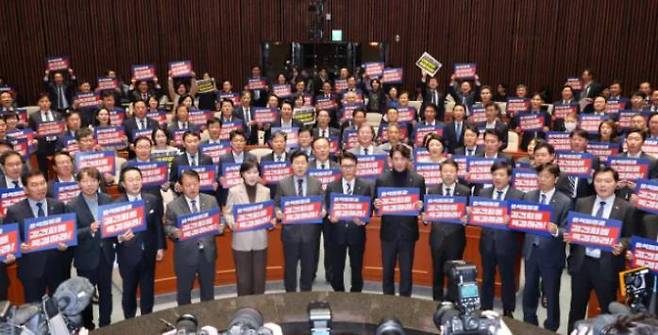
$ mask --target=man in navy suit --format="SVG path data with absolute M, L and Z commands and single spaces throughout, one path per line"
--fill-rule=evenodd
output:
M 479 247 L 482 266 L 481 306 L 483 310 L 493 310 L 494 291 L 496 268 L 498 268 L 502 283 L 502 292 L 503 312 L 504 316 L 511 316 L 515 308 L 515 295 L 516 289 L 515 285 L 514 264 L 518 253 L 519 233 L 489 228 L 482 228 Z M 477 196 L 498 200 L 523 199 L 524 193 L 510 186 L 510 179 L 512 172 L 512 165 L 505 161 L 498 161 L 492 165 L 491 170 L 493 177 L 493 186 L 481 189 Z
M 573 331 L 575 321 L 584 319 L 592 289 L 596 293 L 602 313 L 609 313 L 608 309 L 610 302 L 616 301 L 617 291 L 619 285 L 618 274 L 625 269 L 625 252 L 629 243 L 628 239 L 634 231 L 634 207 L 623 199 L 615 195 L 616 186 L 619 180 L 619 174 L 613 169 L 604 165 L 594 172 L 593 180 L 595 195 L 576 200 L 575 211 L 581 213 L 605 219 L 612 219 L 622 221 L 622 226 L 620 236 L 620 242 L 613 246 L 612 252 L 604 251 L 600 249 L 587 247 L 575 244 L 570 244 L 570 251 L 568 259 L 568 270 L 571 277 L 571 299 L 568 323 L 568 332 Z
M 444 222 L 431 222 L 430 245 L 432 255 L 433 273 L 433 300 L 442 302 L 443 298 L 445 265 L 447 261 L 463 259 L 463 255 L 466 244 L 465 229 L 464 225 Z M 449 159 L 441 163 L 441 173 L 442 183 L 428 190 L 428 194 L 436 194 L 446 196 L 455 196 L 468 198 L 470 195 L 470 189 L 466 186 L 458 183 L 457 177 L 458 173 L 458 165 L 453 159 Z
M 257 160 L 255 156 L 247 152 L 245 152 L 246 138 L 244 131 L 240 129 L 235 129 L 229 134 L 231 146 L 231 152 L 221 155 L 219 161 L 219 174 L 223 176 L 223 167 L 227 164 L 239 164 L 248 159 Z M 228 195 L 228 189 L 220 188 L 218 191 L 218 202 L 222 207 L 225 203 Z
M 127 138 L 129 143 L 133 144 L 136 137 L 134 136 L 136 131 L 148 130 L 152 130 L 158 127 L 159 122 L 148 117 L 147 116 L 147 107 L 145 102 L 141 100 L 133 102 L 133 117 L 128 119 L 124 121 L 124 127 Z
M 44 86 L 49 98 L 54 104 L 55 109 L 61 112 L 71 108 L 73 104 L 74 95 L 77 85 L 77 79 L 72 69 L 68 69 L 68 73 L 69 79 L 67 80 L 64 75 L 65 71 L 58 71 L 53 74 L 51 82 L 50 77 L 50 71 L 46 70 L 44 78 Z
M 523 305 L 524 321 L 538 326 L 538 321 L 536 313 L 540 294 L 540 278 L 543 286 L 543 293 L 547 300 L 547 318 L 543 326 L 549 330 L 555 331 L 559 328 L 560 314 L 559 298 L 561 274 L 564 267 L 566 256 L 562 233 L 566 223 L 566 218 L 571 205 L 570 198 L 558 191 L 555 186 L 560 173 L 559 167 L 554 163 L 540 165 L 536 168 L 538 175 L 538 183 L 539 189 L 531 191 L 524 195 L 524 199 L 542 204 L 546 204 L 552 207 L 552 220 L 549 228 L 551 236 L 542 236 L 526 233 L 523 249 L 523 255 L 525 262 L 525 285 L 523 293 Z
M 292 103 L 288 101 L 284 101 L 281 105 L 281 110 L 279 119 L 272 123 L 270 128 L 265 131 L 265 142 L 269 141 L 271 137 L 272 128 L 295 128 L 302 129 L 303 125 L 300 121 L 293 119 L 293 110 Z
M 454 149 L 454 155 L 471 157 L 472 156 L 476 157 L 480 157 L 484 156 L 484 147 L 477 145 L 477 139 L 479 135 L 479 129 L 475 125 L 471 124 L 466 124 L 463 131 L 463 146 L 458 148 Z
M 36 133 L 38 130 L 41 123 L 57 121 L 61 120 L 61 115 L 58 111 L 51 110 L 51 101 L 47 94 L 43 94 L 38 98 L 39 111 L 30 114 L 28 119 L 29 127 Z M 48 163 L 47 156 L 54 154 L 58 139 L 58 136 L 51 136 L 38 137 L 37 156 L 40 171 L 48 171 Z
M 454 153 L 456 148 L 464 146 L 464 130 L 466 126 L 466 108 L 464 105 L 457 103 L 453 108 L 453 121 L 447 124 L 444 130 L 444 137 L 446 140 L 449 153 Z
M 346 255 L 349 254 L 351 271 L 351 285 L 350 292 L 361 292 L 363 284 L 362 270 L 366 239 L 365 222 L 358 218 L 349 221 L 345 221 L 329 216 L 329 220 L 331 227 L 331 234 L 325 234 L 325 239 L 331 239 L 331 250 L 327 250 L 325 245 L 325 257 L 329 257 L 332 264 L 332 274 L 330 283 L 334 291 L 345 291 L 344 278 L 344 271 Z M 330 207 L 331 193 L 367 196 L 374 199 L 374 192 L 371 184 L 357 177 L 356 172 L 357 157 L 353 153 L 345 152 L 340 159 L 341 179 L 328 184 L 325 194 L 325 200 L 328 214 Z
M 17 260 L 18 266 L 18 276 L 24 287 L 25 302 L 40 302 L 45 293 L 52 295 L 60 283 L 70 276 L 70 268 L 66 266 L 66 245 L 61 244 L 58 250 L 49 250 L 29 253 L 29 246 L 25 243 L 21 243 L 21 250 L 23 255 Z M 41 172 L 37 170 L 31 170 L 22 180 L 27 198 L 9 207 L 3 222 L 8 223 L 18 223 L 21 240 L 26 241 L 26 233 L 23 228 L 23 224 L 26 219 L 68 213 L 68 209 L 63 203 L 51 198 L 47 198 L 47 181 Z
M 180 156 L 175 157 L 170 168 L 169 179 L 170 184 L 174 185 L 174 191 L 179 194 L 181 191 L 179 180 L 180 177 L 178 169 L 182 166 L 192 167 L 209 165 L 213 165 L 212 158 L 204 154 L 199 151 L 200 136 L 197 132 L 187 131 L 183 134 L 183 142 L 185 150 Z M 215 191 L 219 185 L 214 185 Z M 216 176 L 220 176 L 218 172 Z M 214 194 L 214 192 L 210 192 L 210 194 Z
M 125 319 L 135 318 L 137 306 L 136 299 L 138 287 L 140 294 L 140 307 L 141 315 L 149 314 L 153 311 L 155 262 L 163 259 L 165 244 L 162 222 L 163 218 L 163 204 L 161 200 L 149 193 L 142 191 L 142 173 L 138 168 L 128 166 L 121 170 L 119 183 L 124 192 L 116 201 L 123 202 L 144 200 L 145 206 L 144 210 L 147 229 L 137 233 L 130 233 L 122 236 L 118 241 L 117 250 L 117 258 L 123 285 L 122 305 Z
M 563 173 L 558 180 L 557 185 L 558 190 L 571 198 L 574 205 L 577 199 L 592 195 L 594 192 L 591 182 L 588 178 L 583 177 L 569 176 Z M 577 128 L 570 133 L 570 141 L 571 151 L 574 153 L 582 153 L 586 152 L 588 141 L 588 134 L 585 130 Z M 596 170 L 600 164 L 599 159 L 595 156 L 592 161 L 592 169 Z
M 114 238 L 103 239 L 99 230 L 100 226 L 97 215 L 99 206 L 110 204 L 112 200 L 110 196 L 99 192 L 102 177 L 96 168 L 87 167 L 80 170 L 76 179 L 82 192 L 70 202 L 71 211 L 76 212 L 78 245 L 74 249 L 74 264 L 79 275 L 88 279 L 97 288 L 99 299 L 99 326 L 102 327 L 110 324 L 112 311 L 112 274 L 115 255 Z M 89 329 L 94 329 L 92 304 L 90 304 L 82 313 L 83 325 Z
M 254 111 L 251 105 L 252 100 L 250 91 L 246 90 L 242 92 L 241 99 L 241 106 L 237 108 L 233 111 L 234 116 L 243 120 L 246 125 L 245 134 L 248 140 L 248 144 L 258 144 L 258 133 L 259 127 L 254 120 Z M 230 103 L 232 107 L 234 102 L 230 99 L 223 99 L 221 103 L 222 105 L 225 103 Z

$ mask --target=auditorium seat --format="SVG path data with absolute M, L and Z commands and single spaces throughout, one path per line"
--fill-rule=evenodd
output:
M 253 154 L 258 160 L 260 163 L 261 158 L 266 155 L 270 154 L 273 151 L 269 148 L 263 147 L 257 147 L 250 150 L 249 149 L 249 153 Z
M 520 151 L 519 150 L 519 136 L 516 132 L 512 131 L 508 131 L 508 142 L 507 146 L 504 150 L 504 152 L 511 153 Z
M 369 125 L 370 125 L 377 130 L 381 122 L 382 118 L 382 114 L 376 113 L 367 113 L 366 115 L 366 119 Z

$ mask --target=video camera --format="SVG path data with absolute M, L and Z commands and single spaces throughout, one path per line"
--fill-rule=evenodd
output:
M 637 268 L 628 270 L 619 273 L 619 278 L 622 295 L 626 297 L 626 302 L 630 309 L 631 313 L 646 312 L 649 306 L 651 297 L 654 292 L 652 289 L 654 285 L 654 276 L 652 276 L 648 267 L 639 267 Z
M 95 291 L 94 286 L 84 277 L 75 277 L 67 280 L 58 286 L 52 297 L 45 295 L 41 303 L 26 304 L 19 306 L 12 305 L 7 301 L 0 302 L 0 335 L 8 334 L 33 335 L 67 335 L 79 332 L 82 321 L 81 313 L 89 304 Z
M 469 264 L 462 260 L 448 261 L 445 266 L 445 271 L 448 277 L 448 292 L 447 297 L 449 301 L 444 301 L 438 306 L 434 316 L 434 322 L 438 329 L 442 329 L 442 334 L 449 335 L 462 335 L 466 334 L 471 335 L 483 335 L 496 334 L 497 330 L 501 328 L 501 322 L 499 317 L 485 317 L 479 312 L 480 308 L 480 304 L 479 289 L 476 282 L 477 271 L 475 265 Z

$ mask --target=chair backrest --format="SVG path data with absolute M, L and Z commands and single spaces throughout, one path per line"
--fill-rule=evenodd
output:
M 508 141 L 507 146 L 504 151 L 505 152 L 517 152 L 519 149 L 519 144 L 520 146 L 519 140 L 519 136 L 516 132 L 512 131 L 508 131 Z
M 260 163 L 261 158 L 266 155 L 270 154 L 273 151 L 269 148 L 254 148 L 249 151 L 249 153 L 253 154 L 258 160 Z

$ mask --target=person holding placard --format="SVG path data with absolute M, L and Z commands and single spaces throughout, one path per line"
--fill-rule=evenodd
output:
M 231 151 L 220 156 L 219 164 L 219 173 L 224 174 L 224 166 L 230 164 L 240 164 L 249 159 L 258 160 L 253 154 L 245 151 L 246 139 L 245 132 L 241 129 L 237 129 L 230 132 Z M 228 193 L 228 189 L 222 188 L 218 190 L 218 199 L 221 206 L 225 204 Z
M 232 245 L 233 257 L 236 268 L 237 286 L 238 296 L 258 294 L 265 294 L 268 241 L 268 230 L 263 227 L 255 230 L 240 231 L 240 227 L 236 225 L 236 219 L 233 213 L 234 205 L 262 203 L 270 200 L 270 192 L 267 187 L 259 183 L 260 175 L 260 168 L 256 160 L 249 158 L 242 162 L 240 169 L 240 173 L 243 183 L 232 187 L 229 191 L 225 207 L 223 211 L 225 221 L 229 228 L 234 231 L 232 235 Z M 276 224 L 276 220 L 272 216 L 271 223 L 272 227 Z
M 56 146 L 55 151 L 59 151 L 67 149 L 68 141 L 75 138 L 77 132 L 81 127 L 81 113 L 78 111 L 71 111 L 67 114 L 64 117 L 66 124 L 66 130 L 58 139 Z
M 143 136 L 148 130 L 148 134 L 159 125 L 158 121 L 147 117 L 147 108 L 146 101 L 139 100 L 134 102 L 133 103 L 133 117 L 126 119 L 123 124 L 128 141 L 128 142 L 132 144 L 137 136 L 140 136 L 139 131 Z M 134 153 L 134 148 L 131 144 L 130 148 Z
M 74 173 L 74 163 L 73 158 L 68 152 L 64 151 L 58 151 L 53 155 L 52 160 L 52 166 L 55 173 L 55 178 L 48 182 L 48 197 L 56 198 L 55 191 L 55 183 L 77 183 Z
M 348 220 L 336 216 L 331 210 L 334 206 L 331 195 L 338 194 L 349 196 L 356 195 L 364 196 L 374 199 L 373 185 L 356 176 L 356 165 L 359 159 L 353 154 L 345 151 L 340 159 L 339 164 L 341 170 L 342 178 L 327 185 L 325 199 L 332 233 L 325 235 L 325 239 L 331 239 L 330 249 L 325 248 L 325 258 L 329 257 L 332 264 L 332 275 L 330 283 L 334 291 L 345 291 L 344 278 L 345 258 L 349 255 L 351 271 L 351 283 L 350 292 L 361 292 L 363 285 L 362 271 L 363 267 L 363 256 L 365 249 L 366 237 L 365 226 L 371 215 L 370 211 L 361 217 L 354 217 Z
M 213 165 L 212 158 L 204 154 L 199 151 L 200 136 L 197 132 L 187 131 L 183 135 L 183 140 L 185 151 L 181 154 L 175 157 L 171 165 L 169 173 L 169 182 L 174 185 L 174 191 L 178 193 L 181 192 L 181 186 L 179 182 L 180 178 L 179 171 L 178 172 L 180 166 L 196 167 L 201 166 Z M 215 185 L 215 190 L 217 189 L 217 185 Z
M 252 100 L 250 91 L 246 90 L 242 92 L 240 100 L 240 106 L 234 109 L 234 115 L 239 118 L 243 120 L 246 125 L 245 132 L 248 140 L 248 144 L 257 144 L 258 140 L 258 130 L 265 130 L 265 125 L 260 125 L 255 122 L 254 117 L 254 112 L 253 108 L 251 104 Z
M 497 131 L 501 136 L 502 145 L 501 150 L 503 150 L 507 147 L 508 139 L 508 128 L 506 124 L 501 121 L 500 117 L 501 115 L 500 108 L 497 104 L 492 102 L 484 103 L 485 115 L 486 119 L 484 123 L 484 129 L 493 129 Z
M 317 111 L 316 121 L 317 120 L 316 126 L 313 130 L 313 138 L 323 137 L 329 139 L 333 137 L 339 137 L 340 133 L 339 129 L 330 126 L 331 118 L 329 111 L 321 109 Z
M 168 76 L 168 83 L 167 87 L 169 100 L 173 103 L 172 109 L 176 110 L 178 106 L 182 104 L 182 100 L 183 100 L 185 96 L 189 96 L 194 97 L 198 90 L 196 76 L 195 72 L 191 70 L 189 81 L 189 89 L 187 84 L 183 80 L 179 80 L 175 82 L 170 69 Z
M 626 137 L 626 144 L 627 150 L 616 157 L 639 159 L 648 161 L 648 170 L 645 178 L 637 178 L 640 179 L 653 179 L 658 178 L 658 166 L 654 157 L 644 152 L 642 149 L 643 144 L 646 139 L 646 132 L 637 128 L 633 128 L 628 133 Z M 631 180 L 623 178 L 620 174 L 620 180 L 617 185 L 617 189 L 618 195 L 627 200 L 636 188 L 636 179 Z M 632 164 L 637 167 L 639 164 Z
M 182 104 L 175 109 L 174 119 L 173 122 L 167 129 L 170 135 L 173 139 L 171 140 L 170 145 L 175 146 L 179 146 L 179 143 L 175 143 L 180 139 L 176 137 L 177 133 L 180 134 L 180 132 L 189 130 L 190 131 L 196 131 L 199 129 L 189 121 L 189 115 L 190 109 L 186 105 Z
M 431 77 L 424 73 L 421 78 L 421 82 L 423 83 L 427 82 L 425 87 L 423 87 L 422 95 L 423 101 L 420 110 L 424 111 L 430 104 L 438 108 L 435 109 L 436 117 L 439 121 L 443 121 L 445 116 L 444 105 L 444 97 L 442 93 L 438 90 L 439 82 L 437 77 Z M 421 115 L 420 119 L 425 122 L 425 120 Z
M 558 190 L 573 199 L 574 204 L 576 199 L 592 195 L 594 193 L 591 182 L 589 178 L 568 175 L 565 173 L 560 176 L 557 183 Z M 577 128 L 571 132 L 569 138 L 570 140 L 571 152 L 576 153 L 585 153 L 588 142 L 588 134 L 584 129 Z M 592 157 L 592 168 L 597 169 L 600 164 L 598 157 Z
M 520 145 L 520 149 L 525 151 L 531 139 L 539 137 L 543 139 L 547 138 L 545 132 L 549 130 L 551 118 L 546 109 L 543 98 L 540 93 L 535 93 L 530 100 L 530 107 L 528 112 L 517 113 L 512 119 L 510 123 L 510 129 L 514 130 L 522 135 Z
M 58 249 L 30 252 L 29 244 L 22 242 L 21 247 L 22 257 L 18 259 L 18 277 L 23 285 L 23 292 L 26 303 L 35 302 L 41 302 L 43 295 L 47 293 L 52 296 L 58 286 L 66 279 L 70 277 L 70 267 L 67 263 L 66 245 L 62 243 L 58 244 Z M 39 170 L 31 170 L 28 174 L 22 177 L 22 181 L 27 198 L 9 207 L 2 223 L 18 223 L 21 237 L 21 241 L 27 241 L 27 233 L 24 228 L 24 221 L 27 219 L 45 217 L 51 215 L 62 214 L 70 212 L 69 208 L 61 202 L 51 198 L 47 198 L 47 183 L 45 178 Z
M 620 177 L 616 171 L 606 165 L 595 171 L 593 176 L 595 195 L 576 200 L 575 208 L 576 212 L 604 219 L 614 219 L 622 222 L 620 241 L 612 247 L 612 252 L 571 243 L 568 261 L 568 269 L 571 276 L 571 299 L 568 323 L 568 331 L 572 332 L 576 321 L 584 319 L 592 289 L 596 293 L 602 313 L 609 313 L 608 307 L 611 302 L 616 301 L 619 279 L 618 274 L 625 269 L 624 251 L 629 247 L 626 238 L 630 237 L 634 229 L 633 215 L 634 209 L 628 202 L 615 195 L 615 189 Z M 565 234 L 565 242 L 570 243 L 569 234 Z
M 400 274 L 399 295 L 404 296 L 411 296 L 412 290 L 412 272 L 415 244 L 419 237 L 418 222 L 418 215 L 411 216 L 383 215 L 381 221 L 381 229 L 380 233 L 383 270 L 383 294 L 395 295 L 394 275 L 396 263 L 399 263 Z M 406 147 L 399 144 L 392 148 L 389 154 L 391 161 L 392 169 L 386 172 L 375 181 L 375 191 L 379 194 L 379 188 L 385 187 L 404 188 L 414 188 L 418 190 L 419 199 L 414 206 L 416 210 L 421 210 L 423 198 L 426 192 L 424 178 L 412 170 L 410 166 L 411 158 L 411 151 Z M 381 211 L 385 205 L 383 199 L 377 198 L 374 202 L 374 207 Z
M 38 101 L 39 111 L 29 115 L 28 123 L 30 128 L 36 133 L 39 130 L 39 124 L 57 121 L 61 121 L 61 115 L 59 112 L 51 110 L 51 100 L 47 94 L 43 94 L 39 96 Z M 47 157 L 52 155 L 55 151 L 56 144 L 59 137 L 51 135 L 38 138 L 37 155 L 38 166 L 41 171 L 48 171 L 48 161 Z
M 178 181 L 183 194 L 168 204 L 165 212 L 164 231 L 168 237 L 174 241 L 174 268 L 177 279 L 177 302 L 179 306 L 191 303 L 191 293 L 195 279 L 199 279 L 201 301 L 214 300 L 215 264 L 217 256 L 215 239 L 213 235 L 205 235 L 196 238 L 192 237 L 182 240 L 182 227 L 178 226 L 178 216 L 203 212 L 219 208 L 215 198 L 199 192 L 200 184 L 199 174 L 193 170 L 185 170 Z M 224 227 L 217 221 L 217 233 L 222 234 Z
M 50 101 L 54 102 L 54 106 L 57 111 L 62 112 L 72 107 L 75 88 L 77 85 L 77 79 L 72 68 L 68 68 L 68 79 L 65 77 L 66 71 L 58 71 L 52 74 L 52 81 L 50 76 L 51 72 L 48 70 L 45 71 L 44 82 L 44 87 Z
M 386 152 L 374 145 L 375 133 L 374 129 L 369 123 L 364 123 L 359 127 L 357 137 L 358 135 L 358 145 L 348 151 L 356 155 L 361 155 L 368 156 L 366 155 L 386 154 Z
M 452 111 L 453 120 L 447 124 L 444 130 L 444 138 L 446 138 L 448 148 L 448 152 L 455 153 L 456 148 L 464 147 L 465 145 L 464 141 L 465 131 L 467 125 L 466 118 L 466 107 L 460 103 L 456 103 Z M 477 132 L 475 140 L 477 141 Z
M 571 199 L 557 190 L 555 186 L 560 173 L 559 167 L 554 163 L 539 164 L 536 169 L 538 174 L 537 178 L 539 189 L 526 193 L 524 199 L 544 205 L 550 205 L 552 209 L 552 220 L 549 225 L 549 232 L 551 236 L 543 236 L 530 233 L 526 233 L 523 249 L 525 281 L 523 296 L 523 305 L 524 321 L 538 326 L 537 314 L 538 300 L 541 291 L 547 302 L 547 318 L 544 324 L 544 328 L 555 331 L 559 328 L 560 316 L 560 309 L 559 298 L 561 274 L 565 263 L 565 245 L 562 239 L 563 230 L 566 223 L 567 214 L 571 206 Z M 548 150 L 548 147 L 542 147 L 542 150 Z
M 475 103 L 479 96 L 480 85 L 479 76 L 476 74 L 473 78 L 473 83 L 469 80 L 462 80 L 458 84 L 458 80 L 460 80 L 454 72 L 450 78 L 450 83 L 448 89 L 448 93 L 453 97 L 454 101 L 461 104 L 465 106 L 467 110 L 470 110 L 471 106 Z M 470 114 L 468 111 L 467 113 L 469 116 Z
M 140 315 L 150 314 L 153 310 L 155 269 L 156 261 L 161 261 L 164 256 L 164 250 L 166 246 L 162 225 L 163 217 L 163 206 L 162 199 L 152 195 L 143 189 L 143 174 L 137 167 L 129 167 L 122 168 L 119 180 L 119 184 L 124 193 L 114 202 L 121 203 L 144 200 L 144 219 L 146 223 L 146 229 L 139 232 L 128 231 L 117 239 L 117 260 L 122 281 L 122 309 L 126 319 L 135 317 L 137 306 L 137 292 L 139 287 L 140 305 Z
M 99 186 L 102 180 L 101 175 L 96 168 L 89 167 L 79 170 L 76 180 L 82 192 L 70 202 L 70 208 L 76 213 L 78 234 L 78 245 L 74 250 L 74 262 L 78 275 L 87 278 L 98 290 L 99 320 L 99 326 L 102 327 L 110 324 L 112 311 L 112 274 L 115 257 L 114 238 L 102 239 L 100 229 L 100 223 L 98 219 L 98 207 L 112 202 L 112 198 L 107 194 L 99 192 Z M 93 308 L 91 304 L 82 312 L 83 324 L 87 329 L 94 329 L 93 316 Z
M 0 154 L 0 165 L 2 168 L 3 173 L 0 177 L 0 189 L 18 189 L 23 187 L 21 178 L 25 171 L 24 167 L 25 163 L 22 156 L 16 151 L 11 150 Z
M 321 224 L 288 224 L 283 221 L 281 239 L 283 243 L 284 261 L 284 284 L 286 292 L 295 292 L 297 288 L 297 267 L 300 262 L 301 274 L 299 280 L 300 291 L 311 291 L 312 287 L 315 257 L 321 229 Z M 304 152 L 296 151 L 291 154 L 293 175 L 278 182 L 274 201 L 277 220 L 283 220 L 282 202 L 282 197 L 304 197 L 319 196 L 323 195 L 322 184 L 316 178 L 307 176 L 308 164 L 308 157 Z M 323 222 L 320 217 L 319 223 Z
M 502 286 L 503 315 L 511 317 L 514 311 L 516 301 L 515 294 L 516 290 L 514 269 L 515 261 L 518 256 L 518 246 L 519 234 L 511 231 L 489 228 L 482 228 L 479 246 L 480 256 L 482 263 L 481 310 L 493 310 L 493 304 L 496 268 L 500 274 Z M 479 190 L 478 196 L 498 200 L 523 199 L 524 193 L 510 186 L 510 180 L 512 173 L 512 165 L 505 161 L 497 161 L 490 167 L 493 178 L 493 186 Z
M 432 257 L 433 285 L 433 299 L 441 302 L 444 298 L 444 278 L 445 270 L 444 266 L 447 261 L 463 259 L 463 255 L 466 244 L 465 230 L 465 226 L 461 224 L 436 222 L 431 222 L 431 229 L 429 241 Z M 470 197 L 470 189 L 466 186 L 458 183 L 458 165 L 453 159 L 447 159 L 441 165 L 441 175 L 442 183 L 428 190 L 428 194 L 435 194 L 450 197 Z M 429 223 L 425 220 L 425 224 Z

